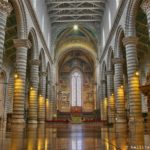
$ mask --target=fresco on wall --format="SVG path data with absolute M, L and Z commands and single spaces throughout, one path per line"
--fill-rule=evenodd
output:
M 95 96 L 93 95 L 96 95 L 95 91 L 96 87 L 94 84 L 94 78 L 92 73 L 93 71 L 92 69 L 87 62 L 81 59 L 79 59 L 75 58 L 68 61 L 64 64 L 63 64 L 59 73 L 59 90 L 61 91 L 61 95 L 59 99 L 59 108 L 58 108 L 60 112 L 70 112 L 71 110 L 71 99 L 72 101 L 71 94 L 71 73 L 75 70 L 77 70 L 81 72 L 82 76 L 82 112 L 93 112 L 94 108 L 95 100 Z

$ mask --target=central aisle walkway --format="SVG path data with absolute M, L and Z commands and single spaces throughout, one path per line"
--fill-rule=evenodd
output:
M 0 150 L 120 150 L 135 149 L 139 150 L 143 148 L 145 145 L 146 149 L 150 149 L 150 134 L 141 130 L 140 128 L 132 130 L 132 132 L 128 133 L 127 134 L 126 125 L 119 125 L 114 128 L 107 128 L 99 124 L 60 124 L 55 124 L 51 125 L 47 124 L 45 125 L 39 125 L 37 126 L 29 125 L 25 128 L 22 128 L 24 127 L 18 125 L 14 126 L 5 133 L 1 129 L 0 138 Z M 115 133 L 115 129 L 119 131 Z

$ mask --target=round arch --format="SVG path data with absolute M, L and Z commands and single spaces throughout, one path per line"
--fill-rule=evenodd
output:
M 96 54 L 92 52 L 92 50 L 83 46 L 76 46 L 72 47 L 70 44 L 70 46 L 65 48 L 61 51 L 62 52 L 58 54 L 55 60 L 57 63 L 58 64 L 62 57 L 63 56 L 70 52 L 71 51 L 75 49 L 79 50 L 85 53 L 90 55 L 95 65 L 96 63 L 96 59 L 95 61 L 96 55 Z
M 32 54 L 32 59 L 37 59 L 38 57 L 38 51 L 39 53 L 38 48 L 38 41 L 36 32 L 34 28 L 31 28 L 28 34 L 28 38 L 31 38 L 32 42 L 31 40 L 32 46 L 32 51 L 33 49 Z
M 41 62 L 40 67 L 40 71 L 45 72 L 46 72 L 46 62 L 45 53 L 43 49 L 41 49 L 39 57 L 40 62 L 41 60 L 40 64 Z
M 16 14 L 18 29 L 18 38 L 23 39 L 27 39 L 28 35 L 26 34 L 28 33 L 27 30 L 27 21 L 26 16 L 25 9 L 23 5 L 23 2 L 20 0 L 10 0 L 10 2 L 11 2 Z
M 51 79 L 51 67 L 49 61 L 47 64 L 47 78 L 49 82 Z
M 114 56 L 114 52 L 111 46 L 109 49 L 109 50 L 107 58 L 107 70 L 112 70 L 113 69 L 112 66 L 112 59 Z
M 102 66 L 101 73 L 102 71 L 101 76 L 101 80 L 105 80 L 105 76 L 106 68 L 106 63 L 107 62 L 103 61 Z
M 115 48 L 114 53 L 114 57 L 116 58 L 120 58 L 121 56 L 121 52 L 122 54 L 121 49 L 121 43 L 123 39 L 124 35 L 124 31 L 122 27 L 123 26 L 119 26 L 116 33 L 115 40 L 115 46 L 114 50 Z
M 130 1 L 129 2 L 127 12 L 126 18 L 125 35 L 126 37 L 131 36 L 136 36 L 136 31 L 135 24 L 136 16 L 140 2 L 142 0 L 132 0 Z

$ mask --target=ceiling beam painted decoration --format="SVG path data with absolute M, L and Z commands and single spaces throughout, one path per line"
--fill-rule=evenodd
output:
M 56 23 L 81 22 L 101 22 L 105 7 L 105 4 L 106 0 L 46 0 L 47 8 L 48 6 L 48 11 L 50 19 L 53 24 Z

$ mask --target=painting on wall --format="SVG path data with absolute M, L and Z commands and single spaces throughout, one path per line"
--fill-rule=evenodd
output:
M 80 54 L 76 55 L 73 54 L 73 58 L 71 59 L 68 58 L 68 62 L 67 60 L 66 63 L 62 64 L 62 66 L 59 72 L 59 77 L 60 85 L 62 93 L 70 93 L 70 95 L 67 97 L 65 94 L 62 98 L 61 108 L 58 108 L 62 111 L 71 110 L 72 98 L 71 92 L 72 90 L 71 83 L 72 85 L 71 79 L 71 75 L 74 70 L 79 70 L 80 73 L 81 71 L 82 77 L 81 75 L 82 83 L 81 93 L 82 105 L 82 111 L 85 112 L 90 112 L 94 111 L 94 104 L 95 98 L 91 92 L 91 89 L 93 89 L 93 85 L 94 77 L 92 71 L 93 73 L 93 69 L 89 64 L 89 63 L 85 61 L 86 58 Z M 81 58 L 82 56 L 82 60 Z

